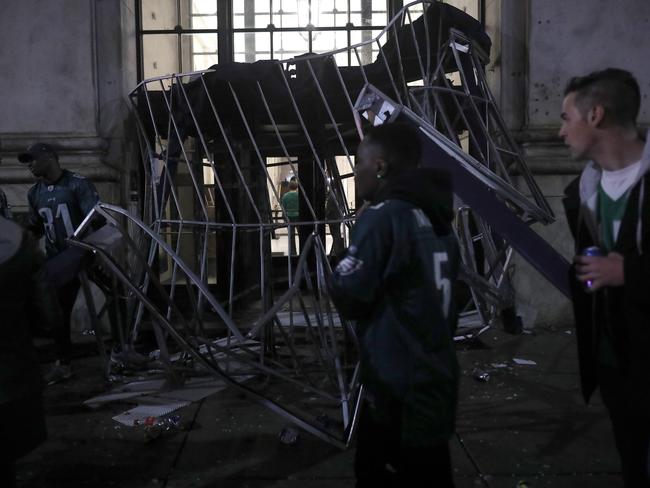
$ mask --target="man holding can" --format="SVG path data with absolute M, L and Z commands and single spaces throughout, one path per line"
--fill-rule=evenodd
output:
M 562 108 L 562 124 L 559 134 L 569 148 L 573 158 L 590 160 L 581 175 L 566 187 L 564 205 L 578 255 L 574 258 L 572 294 L 578 343 L 582 390 L 586 402 L 598 386 L 610 415 L 626 487 L 650 487 L 649 465 L 650 444 L 650 304 L 647 293 L 650 276 L 650 149 L 636 125 L 640 104 L 640 90 L 637 82 L 628 71 L 610 68 L 570 80 L 566 88 Z

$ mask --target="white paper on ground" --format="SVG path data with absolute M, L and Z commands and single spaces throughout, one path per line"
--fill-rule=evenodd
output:
M 516 364 L 521 365 L 537 365 L 536 361 L 523 359 L 517 358 L 513 358 L 513 362 Z
M 191 404 L 226 388 L 226 383 L 214 378 L 193 378 L 186 382 L 182 388 L 163 392 L 159 391 L 164 381 L 158 380 L 131 383 L 121 388 L 122 390 L 127 389 L 145 390 L 146 391 L 132 392 L 123 391 L 96 397 L 85 402 L 91 406 L 97 406 L 103 402 L 137 397 L 139 405 L 113 417 L 113 420 L 128 426 L 134 426 L 135 421 L 142 421 L 148 417 L 159 417 L 167 415 L 178 409 Z M 157 389 L 151 389 L 157 386 Z
M 149 417 L 159 417 L 167 415 L 177 410 L 190 404 L 192 402 L 175 402 L 177 403 L 172 403 L 152 405 L 139 405 L 113 417 L 113 420 L 127 426 L 134 426 L 136 421 L 143 421 Z
M 505 363 L 490 363 L 490 365 L 494 368 L 506 368 L 507 366 L 507 364 Z

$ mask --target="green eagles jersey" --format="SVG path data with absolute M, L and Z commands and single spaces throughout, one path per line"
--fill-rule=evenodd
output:
M 459 254 L 457 242 L 453 234 L 437 236 L 426 213 L 412 204 L 401 200 L 391 199 L 369 207 L 358 219 L 352 232 L 351 243 L 346 255 L 339 263 L 328 284 L 331 296 L 342 316 L 355 320 L 361 356 L 361 379 L 367 394 L 372 396 L 377 414 L 382 416 L 382 404 L 385 399 L 399 399 L 403 404 L 401 416 L 402 441 L 409 445 L 421 445 L 446 441 L 454 427 L 459 372 L 453 344 L 453 335 L 457 316 L 453 298 L 453 287 L 459 270 Z
M 64 169 L 61 176 L 53 185 L 40 181 L 30 188 L 28 195 L 29 209 L 30 214 L 28 228 L 38 236 L 46 235 L 46 251 L 49 258 L 56 255 L 67 247 L 66 240 L 75 230 L 99 200 L 98 193 L 91 181 L 80 175 Z
M 603 190 L 602 185 L 598 186 L 598 217 L 600 224 L 600 229 L 602 245 L 605 251 L 609 252 L 613 250 L 615 244 L 619 228 L 625 212 L 629 192 L 625 193 L 615 201 Z

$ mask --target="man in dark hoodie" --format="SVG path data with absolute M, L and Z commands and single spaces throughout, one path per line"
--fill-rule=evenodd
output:
M 581 175 L 567 187 L 564 203 L 568 222 L 575 239 L 576 251 L 572 292 L 577 335 L 583 396 L 587 402 L 597 387 L 610 414 L 626 487 L 650 487 L 649 465 L 650 447 L 650 310 L 648 304 L 648 288 L 650 280 L 650 146 L 635 126 L 640 106 L 640 90 L 637 82 L 629 72 L 611 68 L 571 79 L 565 90 L 560 133 L 575 159 L 590 160 Z M 582 256 L 580 251 L 590 246 L 599 246 L 603 256 Z
M 451 228 L 452 212 L 452 196 L 448 176 L 435 170 L 419 168 L 420 142 L 417 133 L 407 125 L 389 124 L 369 129 L 358 149 L 355 170 L 356 194 L 371 205 L 359 216 L 351 235 L 350 246 L 329 280 L 330 293 L 340 313 L 348 319 L 355 320 L 361 356 L 361 377 L 365 398 L 359 422 L 355 466 L 357 487 L 412 486 L 435 483 L 437 487 L 453 487 L 448 441 L 454 429 L 457 400 L 458 367 L 453 344 L 453 333 L 456 323 L 452 292 L 459 265 L 458 246 Z

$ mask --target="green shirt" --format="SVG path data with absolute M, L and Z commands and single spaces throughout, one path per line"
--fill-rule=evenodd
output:
M 298 191 L 294 190 L 286 193 L 282 196 L 282 204 L 285 209 L 287 216 L 290 220 L 296 220 L 299 216 L 299 198 Z
M 610 198 L 599 183 L 598 192 L 598 214 L 600 225 L 600 234 L 602 247 L 605 252 L 610 252 L 613 250 L 618 232 L 626 207 L 629 191 L 625 193 L 616 200 Z

